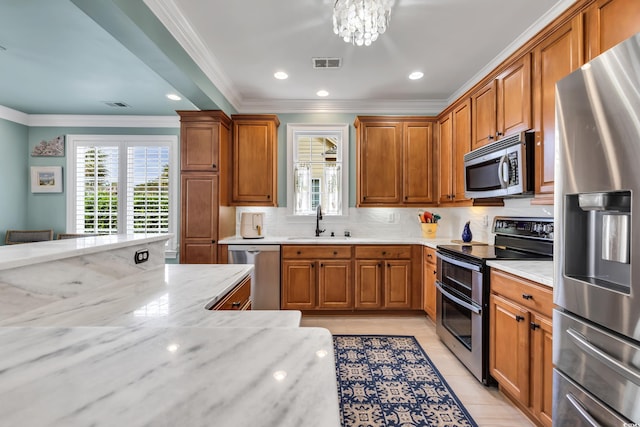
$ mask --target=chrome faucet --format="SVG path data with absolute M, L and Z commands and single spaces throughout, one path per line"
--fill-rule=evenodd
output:
M 320 234 L 326 231 L 325 229 L 320 229 L 319 221 L 323 218 L 322 217 L 321 205 L 318 205 L 316 211 L 316 225 L 315 236 L 319 238 Z

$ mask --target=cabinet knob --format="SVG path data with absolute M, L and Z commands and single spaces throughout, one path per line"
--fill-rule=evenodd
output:
M 531 330 L 535 330 L 534 331 L 539 328 L 540 328 L 540 325 L 533 322 L 531 322 L 530 325 Z
M 321 262 L 320 267 L 324 267 L 324 264 L 322 263 Z
M 378 262 L 377 267 L 381 267 L 381 263 L 379 263 Z
M 310 264 L 311 268 L 314 268 L 314 263 L 312 263 Z
M 428 254 L 427 255 L 428 258 L 432 258 L 432 254 L 430 253 Z
M 301 251 L 298 251 L 296 252 L 298 256 L 299 255 L 301 254 Z
M 216 242 L 216 240 L 212 240 L 212 244 L 215 244 Z
M 524 317 L 519 315 L 516 315 L 515 318 L 516 321 L 519 322 L 524 320 Z
M 365 196 L 363 196 L 363 200 L 366 200 L 367 197 Z
M 487 138 L 489 140 L 493 140 L 494 138 L 494 136 L 490 135 L 488 135 Z
M 451 197 L 453 199 L 455 199 L 455 194 L 452 194 Z
M 390 263 L 387 263 L 387 267 L 390 268 L 391 267 Z
M 406 196 L 405 195 L 404 200 L 408 200 L 408 196 Z
M 386 255 L 386 251 L 383 251 L 382 254 L 384 257 Z
M 497 133 L 496 131 L 496 136 L 498 137 L 503 136 L 503 133 L 499 131 Z
M 216 169 L 214 168 L 216 168 L 216 164 L 212 164 L 212 168 Z
M 339 252 L 335 251 L 334 250 L 333 255 L 337 255 L 338 253 Z
M 267 199 L 270 199 L 270 195 L 267 195 Z
M 522 298 L 526 300 L 532 300 L 533 298 L 533 296 L 529 294 L 522 294 Z

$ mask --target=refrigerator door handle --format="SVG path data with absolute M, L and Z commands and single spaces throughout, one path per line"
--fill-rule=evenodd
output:
M 567 333 L 583 351 L 607 366 L 628 380 L 640 386 L 640 373 L 617 360 L 607 353 L 591 343 L 581 334 L 573 329 L 567 329 Z
M 602 425 L 595 420 L 583 406 L 570 392 L 565 395 L 566 398 L 571 404 L 581 417 L 592 427 L 602 427 Z

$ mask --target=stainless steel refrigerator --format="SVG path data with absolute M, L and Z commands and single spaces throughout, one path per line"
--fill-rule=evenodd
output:
M 623 426 L 640 424 L 640 33 L 607 51 L 557 83 L 556 101 L 557 136 L 555 206 L 556 232 L 554 252 L 555 270 L 553 328 L 553 426 Z

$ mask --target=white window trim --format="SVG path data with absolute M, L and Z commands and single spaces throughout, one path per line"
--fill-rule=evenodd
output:
M 127 142 L 134 142 L 138 145 L 169 145 L 170 177 L 169 198 L 170 202 L 169 217 L 169 234 L 171 235 L 165 253 L 165 258 L 177 258 L 177 248 L 179 244 L 176 231 L 178 223 L 179 186 L 178 137 L 174 135 L 66 135 L 66 149 L 67 155 L 66 166 L 67 170 L 65 186 L 66 190 L 66 232 L 71 233 L 75 232 L 75 219 L 72 213 L 76 212 L 76 203 L 75 190 L 76 180 L 75 171 L 77 146 L 82 144 L 119 146 L 121 150 L 125 147 Z M 127 156 L 125 151 L 121 151 L 120 161 L 120 172 L 124 188 L 127 188 Z M 124 212 L 119 212 L 120 218 L 125 218 Z M 123 204 L 119 203 L 119 209 L 124 209 Z
M 341 133 L 341 146 L 342 188 L 342 215 L 328 215 L 324 218 L 347 218 L 349 210 L 349 124 L 303 124 L 289 123 L 287 126 L 287 216 L 292 219 L 299 218 L 307 218 L 315 220 L 315 214 L 311 215 L 293 215 L 294 197 L 293 198 L 294 187 L 294 168 L 293 170 L 294 138 L 295 134 L 300 132 L 321 134 L 324 133 Z

